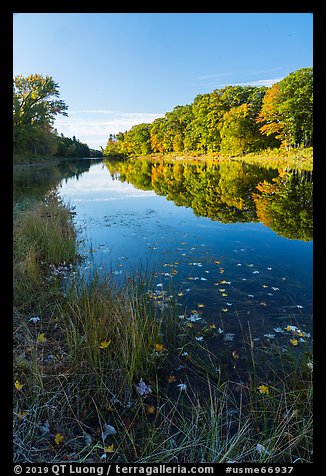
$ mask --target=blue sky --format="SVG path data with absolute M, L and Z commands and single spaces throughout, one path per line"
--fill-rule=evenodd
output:
M 58 131 L 69 137 L 75 136 L 93 148 L 105 147 L 109 134 L 127 130 L 135 124 L 151 121 L 177 106 L 191 103 L 197 94 L 206 93 L 230 84 L 270 85 L 298 69 L 313 66 L 313 15 L 308 13 L 87 13 L 15 13 L 13 19 L 13 73 L 27 75 L 34 73 L 52 76 L 60 87 L 60 96 L 68 106 L 69 118 L 59 117 L 54 124 Z

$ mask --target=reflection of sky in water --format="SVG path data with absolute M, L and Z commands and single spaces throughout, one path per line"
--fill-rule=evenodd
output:
M 184 293 L 179 298 L 180 303 L 187 305 L 188 312 L 203 303 L 202 318 L 231 332 L 237 328 L 239 318 L 245 326 L 248 321 L 252 330 L 258 334 L 273 332 L 273 328 L 290 324 L 298 324 L 306 331 L 311 330 L 312 296 L 312 243 L 286 239 L 277 235 L 261 223 L 249 223 L 223 224 L 204 217 L 196 217 L 190 208 L 180 207 L 151 191 L 138 190 L 132 185 L 112 179 L 107 169 L 101 164 L 96 164 L 78 179 L 72 178 L 61 184 L 60 194 L 75 207 L 77 224 L 83 224 L 86 235 L 94 250 L 93 257 L 96 264 L 112 271 L 117 278 L 125 278 L 141 268 L 150 274 L 156 272 L 150 287 L 154 290 L 167 290 L 171 282 L 176 292 Z M 231 284 L 216 284 L 223 280 Z

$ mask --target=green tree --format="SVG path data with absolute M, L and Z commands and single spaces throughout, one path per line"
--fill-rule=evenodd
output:
M 13 137 L 14 151 L 29 149 L 34 147 L 34 152 L 37 153 L 37 144 L 43 131 L 43 141 L 46 134 L 51 134 L 53 123 L 56 115 L 60 114 L 67 116 L 67 106 L 63 101 L 59 99 L 59 85 L 49 76 L 44 77 L 38 74 L 33 74 L 26 77 L 19 75 L 14 77 L 13 88 Z
M 290 74 L 278 83 L 274 85 L 265 97 L 261 111 L 257 119 L 258 122 L 263 124 L 260 129 L 264 134 L 269 135 L 273 133 L 279 133 L 276 137 L 282 140 L 283 145 L 287 147 L 298 145 L 302 145 L 305 147 L 311 146 L 313 141 L 313 68 L 302 68 Z

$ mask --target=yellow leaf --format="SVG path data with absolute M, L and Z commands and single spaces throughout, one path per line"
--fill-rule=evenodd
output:
M 297 346 L 298 344 L 299 343 L 297 339 L 291 339 L 290 342 L 292 345 Z
M 151 406 L 147 406 L 146 409 L 146 413 L 149 414 L 154 414 L 156 409 L 155 408 L 154 406 L 150 405 Z
M 114 444 L 112 444 L 104 448 L 104 452 L 107 453 L 113 453 L 115 451 L 114 448 Z
M 163 351 L 164 347 L 164 345 L 160 343 L 156 343 L 154 346 L 155 350 L 159 352 Z
M 39 343 L 43 343 L 47 341 L 47 338 L 45 337 L 45 333 L 41 333 L 37 338 L 37 342 Z
M 259 392 L 262 394 L 264 394 L 269 395 L 269 387 L 265 385 L 260 385 L 258 388 Z
M 171 374 L 168 378 L 168 383 L 172 383 L 176 381 L 177 380 L 176 376 L 172 375 Z
M 198 304 L 198 308 L 202 308 L 206 306 L 203 304 Z
M 102 341 L 99 346 L 102 349 L 104 349 L 108 347 L 111 343 L 111 339 L 107 341 Z
M 28 412 L 29 411 L 23 411 L 19 413 L 18 412 L 17 416 L 20 421 L 27 416 Z
M 58 446 L 59 445 L 63 442 L 64 438 L 64 436 L 62 434 L 58 433 L 57 433 L 55 437 L 55 442 Z
M 214 260 L 215 265 L 216 264 L 220 264 L 220 261 L 218 260 Z
M 22 385 L 19 380 L 16 380 L 14 386 L 15 384 L 15 388 L 20 391 L 20 389 L 21 391 L 23 387 L 23 383 Z
M 209 327 L 212 329 L 215 329 L 216 327 L 216 325 L 215 324 L 211 324 Z

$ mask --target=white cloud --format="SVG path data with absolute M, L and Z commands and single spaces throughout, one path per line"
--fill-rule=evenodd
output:
M 65 118 L 63 117 L 56 119 L 54 126 L 58 131 L 58 133 L 62 133 L 67 137 L 72 137 L 74 136 L 82 142 L 87 143 L 92 148 L 98 149 L 100 146 L 105 147 L 107 143 L 110 134 L 114 134 L 128 130 L 134 125 L 142 123 L 151 123 L 154 119 L 165 116 L 160 113 L 145 113 L 141 112 L 131 113 L 125 113 L 116 111 L 102 110 L 81 110 L 79 111 L 70 111 L 71 116 Z M 87 117 L 88 114 L 94 114 L 94 118 Z M 110 115 L 108 118 L 103 117 L 105 114 Z M 103 116 L 101 117 L 96 117 L 97 113 Z

